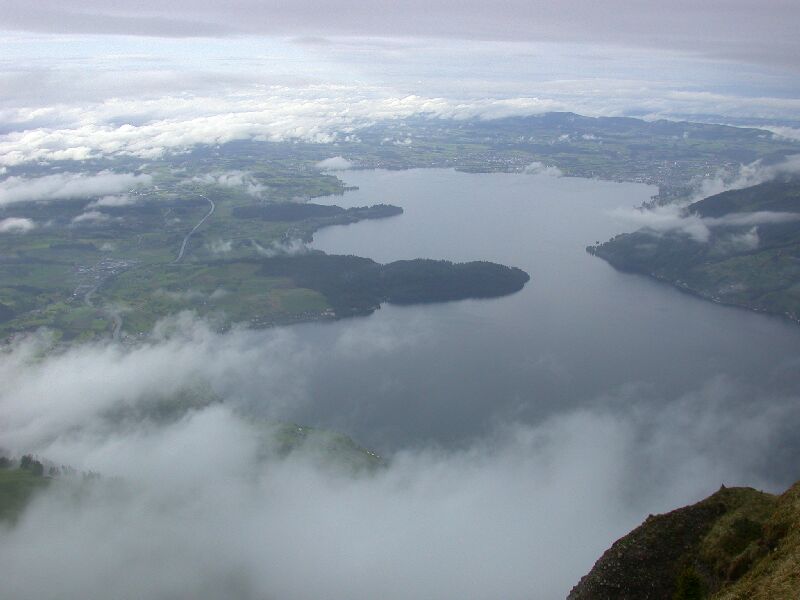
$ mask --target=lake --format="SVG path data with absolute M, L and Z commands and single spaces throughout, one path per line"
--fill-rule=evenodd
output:
M 355 254 L 383 262 L 420 257 L 458 261 L 489 260 L 525 269 L 532 277 L 522 292 L 500 299 L 402 307 L 386 305 L 371 316 L 323 324 L 306 324 L 293 328 L 301 340 L 320 352 L 307 383 L 313 401 L 290 414 L 299 421 L 348 432 L 362 443 L 385 452 L 419 442 L 458 446 L 503 421 L 535 423 L 560 412 L 612 402 L 634 393 L 640 402 L 666 403 L 694 392 L 718 378 L 727 378 L 755 390 L 752 403 L 798 390 L 795 364 L 800 354 L 800 328 L 780 319 L 708 303 L 641 276 L 621 273 L 585 252 L 585 246 L 631 229 L 613 210 L 639 205 L 657 191 L 646 185 L 519 174 L 470 174 L 433 169 L 400 171 L 349 171 L 341 178 L 360 189 L 324 201 L 349 207 L 386 202 L 404 207 L 405 213 L 398 217 L 324 229 L 316 234 L 313 246 L 328 253 Z

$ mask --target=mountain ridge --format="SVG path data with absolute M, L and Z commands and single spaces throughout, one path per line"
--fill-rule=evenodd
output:
M 778 496 L 750 488 L 722 488 L 704 500 L 661 515 L 651 515 L 638 527 L 615 542 L 598 560 L 590 572 L 571 590 L 566 600 L 625 600 L 629 599 L 672 600 L 696 600 L 795 599 L 800 596 L 800 481 Z

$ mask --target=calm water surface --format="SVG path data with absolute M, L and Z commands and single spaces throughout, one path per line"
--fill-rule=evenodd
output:
M 419 257 L 455 260 L 489 260 L 524 268 L 532 277 L 524 290 L 507 298 L 406 307 L 384 306 L 371 317 L 296 327 L 299 338 L 322 350 L 318 366 L 309 374 L 312 403 L 291 416 L 299 420 L 345 431 L 366 444 L 384 451 L 418 441 L 457 445 L 505 419 L 534 423 L 548 416 L 578 407 L 618 401 L 628 393 L 650 402 L 668 402 L 702 388 L 716 378 L 729 378 L 757 390 L 752 399 L 798 390 L 795 365 L 800 355 L 800 328 L 774 318 L 704 302 L 643 277 L 620 273 L 584 251 L 587 245 L 630 229 L 612 210 L 640 204 L 655 192 L 654 187 L 582 179 L 508 174 L 467 174 L 446 170 L 346 172 L 344 180 L 360 189 L 329 202 L 350 207 L 383 202 L 402 206 L 406 212 L 400 217 L 326 229 L 317 233 L 313 246 L 329 253 L 356 254 L 382 262 Z

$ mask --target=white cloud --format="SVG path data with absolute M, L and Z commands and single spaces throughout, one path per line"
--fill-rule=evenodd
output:
M 243 171 L 227 171 L 227 172 L 215 174 L 207 174 L 192 178 L 191 182 L 197 182 L 209 185 L 216 185 L 224 187 L 236 188 L 240 188 L 250 195 L 261 198 L 268 189 L 265 185 L 258 183 L 251 174 Z
M 648 209 L 618 208 L 611 212 L 614 216 L 637 227 L 660 233 L 675 232 L 682 232 L 698 242 L 707 243 L 714 227 L 753 227 L 749 233 L 744 234 L 740 241 L 748 240 L 758 245 L 758 234 L 754 228 L 759 225 L 789 222 L 800 220 L 800 213 L 764 211 L 732 213 L 718 218 L 704 218 L 689 212 L 682 206 L 672 204 Z
M 800 128 L 796 128 L 783 126 L 762 126 L 761 128 L 772 132 L 777 138 L 792 141 L 800 141 Z
M 208 245 L 211 253 L 217 255 L 226 254 L 231 252 L 233 248 L 233 241 L 231 240 L 214 239 L 210 241 Z
M 328 158 L 316 163 L 315 167 L 321 170 L 336 171 L 347 170 L 352 167 L 353 163 L 341 156 L 336 156 Z
M 21 218 L 12 217 L 0 220 L 0 233 L 25 233 L 32 230 L 36 227 L 36 223 L 32 220 L 28 218 Z
M 740 234 L 736 234 L 729 236 L 725 239 L 720 241 L 717 245 L 725 252 L 732 251 L 749 251 L 757 249 L 760 243 L 758 228 L 755 226 L 748 231 Z
M 194 598 L 232 597 L 353 598 L 561 598 L 608 545 L 652 512 L 663 511 L 709 494 L 722 482 L 733 484 L 757 471 L 757 455 L 769 456 L 778 422 L 798 422 L 798 404 L 791 399 L 764 407 L 730 402 L 736 384 L 716 381 L 690 395 L 649 410 L 625 398 L 625 409 L 576 410 L 534 425 L 500 425 L 493 434 L 455 450 L 407 448 L 391 456 L 387 468 L 357 476 L 333 462 L 319 462 L 313 434 L 309 446 L 281 459 L 268 451 L 273 441 L 260 421 L 240 412 L 235 399 L 193 408 L 177 419 L 113 418 L 120 408 L 146 408 L 153 398 L 167 398 L 204 380 L 217 384 L 252 377 L 274 384 L 283 364 L 298 359 L 298 349 L 287 332 L 213 334 L 196 322 L 183 320 L 168 334 L 136 349 L 98 344 L 42 356 L 41 340 L 21 342 L 0 358 L 0 411 L 4 443 L 17 452 L 29 451 L 108 476 L 105 480 L 85 483 L 77 496 L 69 481 L 56 482 L 0 540 L 0 564 L 6 597 L 106 597 L 109 590 L 136 597 L 190 596 Z M 281 387 L 257 386 L 259 404 L 280 402 Z M 289 369 L 295 381 L 301 370 Z
M 253 240 L 252 242 L 254 247 L 259 254 L 266 257 L 270 257 L 292 255 L 301 255 L 309 252 L 308 246 L 300 239 L 292 239 L 285 241 L 273 241 L 269 246 L 265 247 Z
M 648 210 L 635 208 L 618 208 L 611 212 L 615 217 L 638 228 L 645 228 L 651 231 L 663 233 L 681 231 L 696 241 L 704 243 L 710 239 L 710 229 L 699 216 L 687 214 L 683 207 L 676 205 L 656 206 Z
M 734 174 L 726 173 L 721 173 L 709 178 L 701 180 L 697 186 L 697 191 L 692 199 L 694 201 L 729 190 L 740 189 L 760 184 L 773 179 L 779 175 L 800 173 L 800 153 L 789 156 L 780 162 L 765 166 L 762 161 L 758 160 L 752 163 L 741 165 Z
M 41 32 L 189 38 L 203 36 L 205 40 L 233 35 L 276 36 L 300 36 L 306 46 L 330 45 L 330 41 L 320 36 L 397 36 L 400 41 L 421 38 L 457 38 L 476 45 L 482 39 L 590 42 L 629 51 L 638 47 L 663 49 L 673 54 L 708 55 L 750 63 L 786 66 L 799 54 L 792 26 L 798 19 L 798 10 L 792 3 L 771 3 L 767 9 L 747 3 L 724 4 L 724 12 L 716 5 L 645 3 L 632 4 L 616 0 L 604 3 L 603 7 L 577 0 L 564 0 L 557 8 L 542 0 L 508 0 L 501 9 L 473 0 L 445 0 L 380 4 L 380 10 L 352 1 L 334 1 L 324 4 L 311 0 L 299 0 L 288 6 L 246 2 L 239 3 L 174 1 L 168 5 L 156 1 L 117 2 L 110 6 L 94 1 L 83 0 L 65 5 L 49 2 L 13 4 L 1 14 L 6 29 Z M 145 55 L 154 43 L 149 41 L 131 51 Z M 107 60 L 124 52 L 115 43 L 113 52 L 103 49 Z M 747 44 L 743 46 L 740 32 L 747 26 Z
M 159 289 L 152 293 L 155 298 L 163 298 L 171 301 L 184 303 L 188 302 L 192 303 L 199 302 L 217 301 L 229 295 L 228 291 L 222 288 L 218 288 L 209 294 L 198 290 L 191 289 L 177 292 L 163 289 Z
M 494 119 L 569 110 L 592 116 L 622 116 L 633 110 L 649 119 L 696 113 L 740 116 L 796 114 L 800 101 L 792 98 L 756 98 L 676 91 L 663 82 L 610 79 L 536 81 L 537 96 L 522 96 L 515 73 L 507 73 L 506 92 L 490 99 L 476 94 L 460 96 L 458 86 L 439 95 L 418 93 L 400 94 L 392 87 L 370 84 L 327 83 L 279 85 L 242 80 L 235 89 L 219 89 L 214 95 L 204 89 L 194 93 L 166 88 L 161 96 L 104 97 L 104 89 L 88 94 L 91 98 L 71 104 L 56 100 L 51 104 L 33 108 L 26 104 L 0 109 L 0 117 L 14 127 L 0 138 L 0 166 L 21 164 L 32 161 L 79 160 L 101 156 L 131 156 L 153 158 L 200 144 L 218 144 L 238 140 L 276 141 L 297 140 L 328 143 L 346 139 L 363 127 L 382 120 L 419 116 L 452 119 Z M 525 49 L 511 48 L 525 57 Z
M 11 176 L 0 182 L 0 205 L 33 201 L 46 201 L 87 197 L 117 193 L 138 185 L 148 185 L 152 179 L 150 175 L 139 175 L 131 173 L 113 173 L 108 170 L 92 175 L 77 173 L 62 173 L 33 178 Z
M 525 167 L 524 172 L 528 174 L 556 177 L 560 177 L 564 174 L 559 168 L 553 165 L 546 165 L 540 161 L 535 161 Z
M 759 461 L 772 459 L 782 433 L 792 436 L 800 419 L 800 406 L 794 397 L 758 402 L 737 382 L 719 378 L 680 398 L 643 404 L 634 388 L 614 401 L 594 402 L 592 410 L 573 410 L 534 425 L 500 424 L 492 434 L 450 450 L 406 447 L 390 457 L 385 469 L 359 475 L 319 459 L 313 434 L 309 446 L 281 458 L 269 451 L 274 440 L 248 407 L 276 415 L 304 401 L 304 375 L 312 365 L 310 350 L 323 362 L 334 352 L 364 352 L 357 337 L 374 338 L 368 328 L 325 348 L 305 348 L 292 330 L 215 332 L 186 314 L 160 324 L 153 337 L 134 347 L 102 343 L 51 349 L 42 333 L 16 341 L 0 357 L 0 436 L 6 449 L 18 455 L 26 451 L 107 476 L 87 483 L 56 481 L 0 539 L 0 568 L 6 598 L 107 597 L 110 590 L 132 597 L 250 598 L 254 597 L 335 598 L 499 598 L 562 597 L 609 544 L 653 512 L 664 511 L 707 495 L 723 483 L 770 487 Z M 153 407 L 187 392 L 190 398 L 207 385 L 221 400 L 187 407 L 172 418 L 160 419 Z M 403 327 L 367 351 L 391 352 L 396 344 L 417 344 Z
M 110 216 L 99 211 L 91 210 L 80 214 L 72 219 L 72 224 L 87 223 L 85 222 L 94 223 L 106 222 L 112 219 Z
M 127 206 L 135 203 L 136 202 L 135 198 L 128 194 L 120 194 L 116 195 L 110 195 L 104 196 L 88 204 L 86 208 L 103 207 L 114 207 Z

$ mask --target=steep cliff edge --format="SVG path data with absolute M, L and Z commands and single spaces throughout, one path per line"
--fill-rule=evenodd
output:
M 648 517 L 643 524 L 616 542 L 604 553 L 591 570 L 570 592 L 567 600 L 690 600 L 707 598 L 717 600 L 772 599 L 796 599 L 800 597 L 800 482 L 779 497 L 749 488 L 723 488 L 701 502 L 661 515 Z

